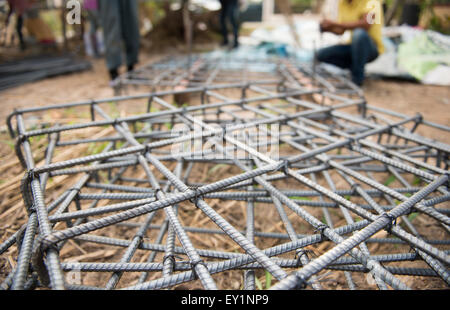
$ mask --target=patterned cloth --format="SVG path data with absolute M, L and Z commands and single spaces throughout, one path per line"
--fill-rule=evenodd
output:
M 16 14 L 21 15 L 28 9 L 31 7 L 33 1 L 25 0 L 7 0 L 11 8 Z
M 98 4 L 97 0 L 84 0 L 84 8 L 87 10 L 95 11 L 98 10 Z

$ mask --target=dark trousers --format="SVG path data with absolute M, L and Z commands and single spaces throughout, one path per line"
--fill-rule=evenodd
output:
M 220 20 L 223 39 L 223 44 L 228 44 L 228 35 L 227 20 L 229 21 L 232 27 L 233 34 L 234 38 L 234 44 L 237 45 L 238 41 L 238 34 L 239 30 L 238 19 L 238 0 L 220 0 L 221 5 L 222 7 L 220 16 Z
M 23 32 L 22 32 L 24 21 L 23 15 L 18 15 L 17 20 L 16 29 L 19 39 L 21 49 L 24 50 L 25 48 L 25 42 L 23 36 Z
M 138 62 L 139 42 L 138 7 L 137 0 L 99 0 L 99 10 L 101 22 L 103 29 L 105 44 L 105 53 L 108 70 L 114 70 L 120 67 L 122 63 L 123 47 L 124 46 L 126 57 L 126 62 L 127 66 L 132 66 Z
M 351 44 L 345 45 L 336 45 L 321 49 L 318 51 L 317 58 L 319 61 L 332 64 L 345 69 L 350 69 L 352 76 L 352 81 L 357 85 L 361 86 L 364 80 L 364 69 L 366 64 L 374 60 L 378 57 L 378 52 L 376 44 L 370 37 L 366 30 L 358 28 L 353 31 L 352 40 Z

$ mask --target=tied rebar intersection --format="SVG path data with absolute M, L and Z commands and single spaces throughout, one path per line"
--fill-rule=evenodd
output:
M 0 254 L 17 246 L 17 266 L 2 283 L 2 289 L 30 289 L 38 287 L 57 289 L 161 289 L 169 288 L 240 289 L 253 290 L 260 286 L 261 275 L 274 279 L 272 289 L 327 289 L 340 285 L 345 288 L 410 289 L 402 277 L 413 276 L 438 279 L 443 287 L 448 286 L 449 180 L 449 145 L 416 134 L 418 128 L 429 127 L 446 135 L 450 128 L 424 120 L 421 115 L 409 116 L 372 106 L 366 102 L 361 90 L 343 77 L 314 66 L 267 57 L 254 60 L 198 55 L 191 58 L 165 59 L 120 77 L 114 84 L 120 97 L 17 110 L 8 119 L 9 134 L 16 139 L 16 152 L 25 170 L 21 188 L 28 215 L 27 224 L 0 244 Z M 67 109 L 75 110 L 80 121 L 63 122 L 45 117 Z M 50 180 L 65 180 L 62 192 L 48 189 Z M 34 143 L 43 137 L 47 139 L 44 152 L 34 149 Z M 84 254 L 82 262 L 74 261 L 73 247 Z M 128 94 L 142 87 L 149 93 Z

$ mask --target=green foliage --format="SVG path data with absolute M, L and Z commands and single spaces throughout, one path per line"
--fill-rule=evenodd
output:
M 262 284 L 258 278 L 256 276 L 255 278 L 255 282 L 256 286 L 259 290 L 263 290 Z
M 39 136 L 33 136 L 28 138 L 29 142 L 32 143 L 36 143 L 43 139 L 46 136 L 42 135 L 37 135 Z
M 117 107 L 117 102 L 109 102 L 108 104 L 110 109 L 110 113 L 109 114 L 111 118 L 118 118 L 120 115 L 119 111 Z
M 261 290 L 266 289 L 270 289 L 271 287 L 272 279 L 272 275 L 267 271 L 265 271 L 265 288 L 263 288 L 262 282 L 257 278 L 259 277 L 255 277 L 255 284 L 257 289 Z
M 209 170 L 208 173 L 209 175 L 213 174 L 220 169 L 224 167 L 225 167 L 229 166 L 225 164 L 218 164 L 216 165 Z
M 444 27 L 443 24 L 442 20 L 437 16 L 434 13 L 429 22 L 428 28 L 435 31 L 445 34 L 450 34 L 450 29 Z
M 40 12 L 40 16 L 43 20 L 52 30 L 54 34 L 58 34 L 62 32 L 62 26 L 61 19 L 59 16 L 58 11 L 54 10 L 44 10 Z M 68 26 L 70 25 L 65 25 Z
M 396 179 L 397 178 L 393 175 L 390 175 L 386 181 L 385 181 L 384 185 L 387 186 L 388 186 L 393 183 Z
M 422 0 L 424 1 L 420 1 L 421 10 L 422 14 L 430 14 L 430 19 L 428 23 L 428 29 L 443 33 L 448 35 L 450 34 L 450 30 L 449 28 L 444 26 L 445 22 L 445 21 L 441 20 L 435 13 L 433 7 L 434 5 L 441 4 L 448 4 L 448 0 Z
M 269 114 L 277 115 L 277 113 L 267 108 L 263 108 L 262 110 Z
M 291 5 L 296 6 L 311 6 L 313 2 L 313 0 L 290 0 Z
M 125 142 L 123 141 L 119 141 L 117 142 L 116 143 L 116 148 L 119 149 L 123 147 L 124 144 L 125 146 Z
M 417 211 L 416 213 L 415 211 L 414 213 L 412 213 L 408 216 L 408 220 L 411 221 L 413 221 L 418 215 Z
M 108 144 L 108 142 L 104 142 L 100 144 L 94 143 L 89 145 L 87 152 L 89 155 L 93 155 L 101 153 L 106 147 Z
M 272 275 L 267 271 L 265 271 L 266 287 L 266 289 L 270 289 L 271 287 Z
M 14 150 L 15 148 L 15 143 L 11 140 L 4 140 L 0 141 L 0 143 L 5 144 L 11 148 L 11 150 Z
M 420 184 L 421 184 L 422 181 L 419 177 L 415 176 L 413 181 L 412 184 L 416 186 Z
M 298 200 L 311 201 L 311 198 L 305 197 L 295 196 L 290 197 L 291 199 Z

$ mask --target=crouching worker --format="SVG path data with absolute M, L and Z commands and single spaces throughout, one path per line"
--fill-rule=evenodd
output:
M 321 32 L 331 32 L 340 35 L 349 29 L 352 33 L 351 43 L 338 45 L 320 49 L 317 54 L 318 61 L 332 64 L 344 69 L 350 69 L 352 76 L 352 81 L 359 86 L 362 86 L 364 79 L 364 69 L 366 64 L 374 60 L 385 51 L 382 41 L 382 37 L 383 13 L 381 4 L 381 0 L 339 0 L 338 11 L 338 21 L 336 22 L 324 19 L 320 24 Z

